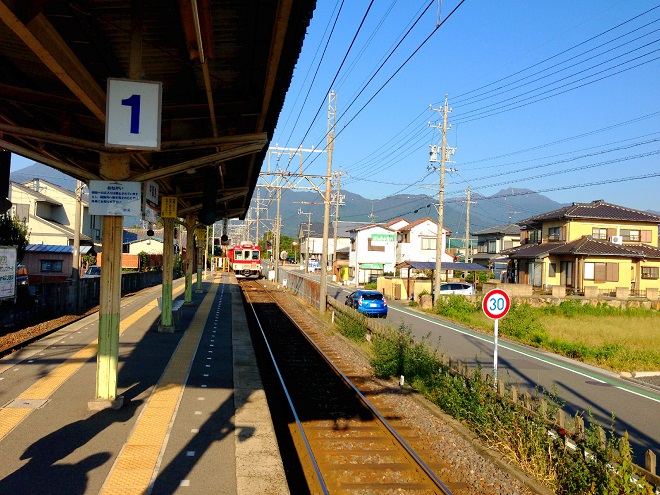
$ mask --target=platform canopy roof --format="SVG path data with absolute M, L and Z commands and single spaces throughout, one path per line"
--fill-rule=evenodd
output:
M 206 218 L 244 218 L 283 103 L 315 4 L 315 0 L 0 0 L 0 148 L 48 165 L 82 181 L 101 179 L 100 156 L 130 155 L 129 172 L 124 180 L 159 183 L 159 195 L 176 196 L 179 215 L 194 214 Z M 162 82 L 161 150 L 121 150 L 105 147 L 107 82 L 110 77 Z

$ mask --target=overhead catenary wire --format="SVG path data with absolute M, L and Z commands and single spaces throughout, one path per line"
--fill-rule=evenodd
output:
M 619 24 L 566 49 L 556 54 L 546 58 L 534 64 L 502 78 L 474 89 L 454 96 L 455 100 L 461 98 L 467 95 L 508 79 L 556 58 L 596 39 L 643 16 L 660 8 L 660 4 L 655 6 Z
M 380 87 L 372 96 L 353 116 L 347 123 L 345 123 L 343 128 L 335 134 L 334 139 L 336 140 L 339 135 L 351 124 L 378 95 L 392 80 L 414 56 L 431 38 L 437 31 L 458 9 L 466 0 L 461 0 L 459 3 L 425 39 L 406 59 L 396 70 Z M 315 146 L 319 147 L 327 137 L 327 132 Z M 315 156 L 312 160 L 305 168 L 305 170 L 319 157 Z M 340 121 L 338 117 L 337 122 Z M 308 158 L 306 156 L 305 162 Z

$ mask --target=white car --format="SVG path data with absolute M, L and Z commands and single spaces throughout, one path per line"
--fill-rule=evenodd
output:
M 448 295 L 452 294 L 461 295 L 474 295 L 474 286 L 468 283 L 458 282 L 447 282 L 440 285 L 440 295 Z

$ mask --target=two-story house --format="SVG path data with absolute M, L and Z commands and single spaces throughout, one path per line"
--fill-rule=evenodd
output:
M 506 274 L 509 257 L 501 253 L 503 250 L 507 250 L 516 247 L 520 245 L 520 227 L 515 224 L 504 224 L 485 229 L 472 233 L 477 239 L 477 252 L 472 255 L 473 262 L 489 268 L 496 278 L 501 279 L 503 273 Z
M 300 252 L 303 260 L 307 259 L 320 260 L 322 255 L 323 243 L 323 222 L 302 222 L 299 227 L 298 237 L 300 241 Z M 335 234 L 334 229 L 335 225 L 333 221 L 329 225 L 328 252 L 329 262 L 334 264 L 335 261 L 347 261 L 351 243 L 350 236 L 350 230 L 367 224 L 363 222 L 353 222 L 337 221 L 337 260 L 333 260 L 335 249 L 334 244 Z
M 660 250 L 658 246 L 658 227 L 660 223 L 660 216 L 596 200 L 590 203 L 577 203 L 546 213 L 540 214 L 518 222 L 521 227 L 521 246 L 507 251 L 510 259 L 510 269 L 514 272 L 517 282 L 539 287 L 564 286 L 580 293 L 587 287 L 595 287 L 604 292 L 614 292 L 618 288 L 629 288 L 631 294 L 643 294 L 647 288 L 660 288 Z
M 36 178 L 22 183 L 11 182 L 9 198 L 12 203 L 12 214 L 26 224 L 30 237 L 30 243 L 50 245 L 72 246 L 74 241 L 74 235 L 76 200 L 76 193 L 41 179 Z M 87 202 L 83 200 L 81 222 L 82 229 L 80 237 L 81 245 L 92 245 L 94 231 L 92 221 L 99 221 L 98 232 L 100 236 L 100 219 L 89 215 Z
M 402 219 L 404 223 L 400 221 L 396 223 L 388 223 L 387 226 L 397 231 L 396 264 L 407 261 L 428 262 L 435 262 L 436 257 L 437 234 L 438 230 L 437 223 L 429 218 L 423 218 L 412 222 L 408 222 Z M 447 238 L 451 235 L 451 231 L 443 227 L 442 232 L 442 257 L 441 262 L 453 262 L 454 258 L 450 253 L 446 252 Z
M 380 224 L 371 224 L 355 228 L 350 231 L 351 248 L 349 258 L 349 276 L 356 285 L 364 284 L 386 273 L 393 273 L 396 259 L 396 231 Z

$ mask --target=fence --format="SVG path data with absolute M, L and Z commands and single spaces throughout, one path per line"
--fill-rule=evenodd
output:
M 548 430 L 548 436 L 555 438 L 563 438 L 566 448 L 577 449 L 579 444 L 583 441 L 585 433 L 585 424 L 581 416 L 577 415 L 572 418 L 561 409 L 557 409 L 553 415 L 549 414 L 549 408 L 547 402 L 543 399 L 533 398 L 529 392 L 522 392 L 514 386 L 506 386 L 502 380 L 498 380 L 495 396 L 498 400 L 510 403 L 523 414 L 531 418 L 540 416 L 544 420 Z M 332 297 L 328 297 L 328 305 L 332 311 L 339 312 L 364 321 L 369 331 L 366 338 L 369 342 L 373 335 L 384 331 L 384 323 L 362 317 L 357 311 L 342 304 Z M 651 485 L 655 487 L 656 493 L 660 493 L 660 477 L 657 473 L 656 456 L 655 452 L 648 450 L 645 454 L 645 467 L 633 464 L 633 470 L 639 478 L 643 478 Z M 469 388 L 467 381 L 475 372 L 468 365 L 445 354 L 440 355 L 443 370 L 455 376 L 461 376 L 466 382 L 464 387 Z M 599 425 L 597 429 L 603 447 L 607 435 Z M 484 379 L 493 385 L 492 377 L 485 375 Z M 611 469 L 619 469 L 614 465 L 608 464 Z M 585 456 L 593 454 L 585 450 Z
M 293 291 L 296 295 L 307 302 L 313 307 L 317 308 L 319 305 L 320 289 L 320 285 L 318 281 L 308 277 L 302 272 L 298 273 L 292 270 L 285 270 L 280 267 L 276 283 L 286 286 L 289 290 Z
M 79 281 L 77 309 L 76 305 L 76 294 L 74 288 L 73 281 L 69 280 L 61 282 L 45 283 L 39 285 L 33 301 L 14 305 L 4 304 L 0 315 L 0 328 L 20 329 L 64 315 L 82 313 L 98 305 L 100 294 L 100 278 L 81 278 Z M 157 271 L 149 272 L 125 272 L 121 278 L 121 296 L 136 292 L 145 288 L 154 286 L 162 283 L 162 272 Z

